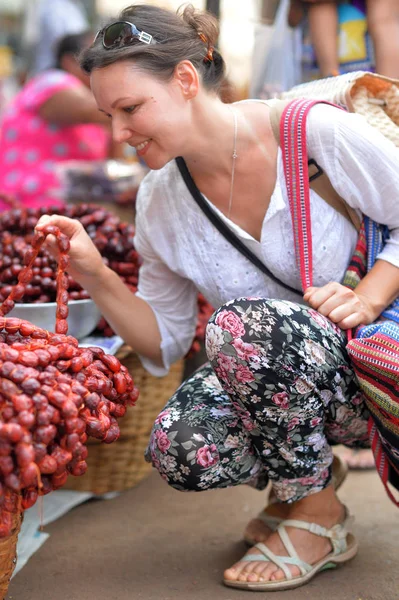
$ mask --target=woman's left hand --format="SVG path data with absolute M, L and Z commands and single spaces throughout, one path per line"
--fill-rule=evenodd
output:
M 310 287 L 306 289 L 303 299 L 310 306 L 335 323 L 343 330 L 351 329 L 361 324 L 370 324 L 377 318 L 379 313 L 373 306 L 370 300 L 366 297 L 336 282 L 331 282 L 326 285 L 321 287 Z

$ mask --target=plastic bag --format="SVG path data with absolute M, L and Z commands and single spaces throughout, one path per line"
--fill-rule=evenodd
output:
M 273 26 L 260 25 L 256 33 L 253 65 L 253 72 L 250 90 L 250 97 L 255 98 L 273 98 L 282 92 L 300 83 L 301 67 L 301 35 L 299 30 L 290 28 L 287 21 L 289 6 L 289 0 L 281 0 Z

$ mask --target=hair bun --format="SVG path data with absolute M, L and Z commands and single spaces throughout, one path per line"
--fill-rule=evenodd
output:
M 189 25 L 204 42 L 209 47 L 215 47 L 219 35 L 219 23 L 215 16 L 208 12 L 201 11 L 195 8 L 192 4 L 188 4 L 181 10 L 178 13 L 182 20 Z
M 139 3 L 124 9 L 117 20 L 133 22 L 140 31 L 148 32 L 158 42 L 154 44 L 145 44 L 134 38 L 129 42 L 110 48 L 104 48 L 102 43 L 94 44 L 82 54 L 80 61 L 82 68 L 88 73 L 121 61 L 130 61 L 149 73 L 167 82 L 173 78 L 176 66 L 182 61 L 190 61 L 198 72 L 205 90 L 218 93 L 225 74 L 225 64 L 223 58 L 215 48 L 219 32 L 219 24 L 214 15 L 196 9 L 190 4 L 182 8 L 177 12 L 151 4 Z M 108 23 L 115 23 L 115 18 Z

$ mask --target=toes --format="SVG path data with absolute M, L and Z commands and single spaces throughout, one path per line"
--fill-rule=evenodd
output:
M 271 581 L 281 581 L 285 579 L 286 579 L 286 577 L 284 573 L 281 569 L 277 569 L 272 575 L 271 577 Z
M 259 576 L 257 573 L 253 572 L 248 575 L 247 581 L 253 583 L 264 581 L 263 577 Z
M 269 580 L 270 574 L 271 563 L 267 562 L 258 562 L 254 564 L 254 568 L 247 581 L 256 582 L 261 582 Z
M 250 581 L 257 581 L 257 575 L 254 580 L 253 577 L 254 571 L 259 565 L 264 568 L 265 563 L 259 562 L 254 560 L 249 562 L 247 561 L 240 561 L 224 572 L 224 578 L 229 581 L 239 581 L 243 582 Z M 248 578 L 251 577 L 251 579 Z
M 253 571 L 248 575 L 247 582 L 264 582 L 274 580 L 280 580 L 285 579 L 285 574 L 272 563 L 268 562 L 259 562 L 255 563 L 255 567 Z
M 254 562 L 256 561 L 250 563 L 250 570 L 246 570 L 242 572 L 240 576 L 240 580 L 249 582 L 254 583 L 261 581 L 265 581 L 267 578 L 267 567 L 271 563 L 259 562 Z
M 272 581 L 281 581 L 286 579 L 286 576 L 283 570 L 277 568 L 271 576 L 270 579 Z M 299 569 L 295 567 L 291 568 L 289 566 L 293 578 L 299 577 L 301 573 Z
M 259 563 L 256 561 L 249 561 L 251 562 L 246 562 L 244 563 L 244 567 L 241 572 L 240 575 L 240 580 L 243 581 L 248 581 L 249 579 L 247 578 L 252 577 L 255 568 Z
M 254 583 L 267 581 L 271 579 L 276 570 L 276 566 L 269 562 L 259 561 L 254 561 L 249 563 L 245 562 L 238 563 L 231 568 L 225 571 L 224 578 L 229 581 L 248 582 Z
M 224 571 L 224 579 L 228 580 L 229 581 L 237 581 L 238 576 L 238 572 L 233 568 L 231 568 Z
M 269 562 L 265 562 L 261 561 L 263 562 L 258 562 L 254 565 L 253 574 L 257 575 L 259 577 L 266 577 L 268 572 L 270 569 L 272 565 L 273 564 Z
M 246 562 L 240 561 L 224 572 L 224 577 L 226 580 L 233 581 L 243 581 L 240 578 L 248 565 L 248 563 Z M 246 580 L 244 577 L 244 581 Z
M 245 582 L 254 583 L 259 583 L 269 581 L 282 581 L 286 579 L 286 576 L 283 570 L 277 568 L 273 563 L 260 561 L 254 561 L 249 563 L 243 562 L 236 563 L 232 568 L 226 570 L 224 574 L 224 578 L 229 581 Z M 290 568 L 293 578 L 300 576 L 300 570 L 296 567 Z

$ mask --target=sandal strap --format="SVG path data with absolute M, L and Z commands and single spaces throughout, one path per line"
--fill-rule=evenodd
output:
M 262 554 L 247 554 L 241 560 L 252 562 L 259 561 L 271 562 L 284 572 L 287 581 L 294 578 L 290 570 L 287 565 L 295 565 L 300 569 L 302 577 L 313 570 L 314 567 L 303 560 L 299 557 L 285 527 L 292 527 L 305 530 L 316 535 L 330 539 L 333 547 L 333 555 L 338 555 L 345 552 L 348 548 L 347 543 L 348 529 L 354 519 L 350 516 L 345 506 L 346 516 L 345 521 L 328 529 L 318 524 L 299 520 L 289 519 L 281 522 L 276 530 L 285 546 L 289 556 L 276 556 L 266 544 L 262 543 L 258 543 L 253 547 L 259 550 Z
M 305 521 L 290 519 L 283 521 L 279 526 L 277 530 L 288 550 L 292 549 L 296 553 L 288 536 L 285 530 L 285 527 L 292 527 L 308 531 L 313 534 L 330 539 L 333 547 L 334 554 L 336 555 L 346 551 L 347 547 L 347 537 L 351 526 L 353 522 L 353 517 L 350 517 L 346 508 L 346 520 L 341 524 L 337 524 L 329 529 L 315 523 L 310 523 Z
M 287 550 L 290 557 L 292 558 L 299 559 L 299 557 L 293 544 L 284 526 L 279 526 L 277 530 L 277 532 L 279 535 Z
M 279 568 L 283 571 L 287 580 L 291 580 L 293 577 L 291 572 L 287 566 L 285 562 L 283 562 L 285 557 L 279 557 L 272 552 L 268 546 L 262 543 L 258 543 L 255 547 L 262 552 L 262 553 L 268 561 L 272 562 Z
M 298 557 L 298 556 L 294 549 L 294 556 L 278 556 L 274 554 L 268 546 L 262 543 L 258 543 L 253 547 L 259 550 L 263 554 L 246 554 L 241 560 L 249 562 L 262 561 L 275 563 L 274 564 L 284 572 L 286 580 L 292 580 L 293 576 L 287 565 L 291 564 L 298 567 L 300 570 L 302 575 L 304 575 L 311 571 L 313 567 Z M 289 548 L 286 549 L 290 552 Z

